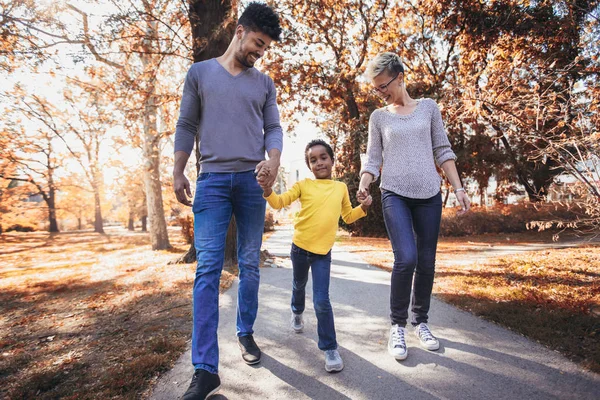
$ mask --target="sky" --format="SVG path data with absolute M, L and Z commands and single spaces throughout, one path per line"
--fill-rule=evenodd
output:
M 27 92 L 43 96 L 59 107 L 62 100 L 62 90 L 65 85 L 65 77 L 80 77 L 84 80 L 88 80 L 84 68 L 94 61 L 91 56 L 84 58 L 84 62 L 74 63 L 73 54 L 81 48 L 72 45 L 65 45 L 57 47 L 58 53 L 57 60 L 61 67 L 59 71 L 50 75 L 51 65 L 41 66 L 37 72 L 32 72 L 27 69 L 18 70 L 0 79 L 0 92 L 9 91 L 18 83 L 26 88 Z M 290 171 L 295 168 L 299 169 L 302 177 L 311 173 L 304 165 L 304 148 L 310 140 L 324 137 L 317 127 L 306 118 L 300 116 L 293 132 L 289 131 L 289 125 L 282 119 L 282 125 L 284 132 L 284 149 L 281 160 L 281 166 Z M 126 164 L 133 165 L 141 161 L 141 156 L 138 149 L 120 147 L 118 158 Z M 116 168 L 108 167 L 103 170 L 105 186 L 109 187 L 115 180 L 120 173 Z M 58 177 L 67 175 L 71 172 L 82 173 L 81 167 L 75 162 L 70 162 L 61 170 L 57 170 Z M 103 163 L 115 156 L 110 139 L 105 141 L 104 147 L 101 153 Z M 171 160 L 173 150 L 172 137 L 165 141 L 163 148 L 163 155 L 167 156 L 167 160 Z M 25 120 L 24 124 L 27 130 L 36 130 L 41 126 L 38 122 Z M 109 132 L 109 136 L 119 135 L 121 131 L 118 127 Z M 57 150 L 66 152 L 66 147 L 57 140 Z M 12 105 L 0 103 L 0 110 Z M 261 69 L 260 61 L 256 68 Z M 163 176 L 163 180 L 171 177 Z
M 82 62 L 76 63 L 73 58 L 74 53 L 81 54 L 81 46 L 75 45 L 63 45 L 57 48 L 59 53 L 56 59 L 61 66 L 61 70 L 54 75 L 49 75 L 50 66 L 41 67 L 37 73 L 33 73 L 28 70 L 17 71 L 4 79 L 0 79 L 0 92 L 11 89 L 17 82 L 27 87 L 29 92 L 37 94 L 47 98 L 59 106 L 62 98 L 62 89 L 65 85 L 65 77 L 81 77 L 83 81 L 88 79 L 83 68 L 95 62 L 92 56 L 88 54 Z M 290 131 L 289 124 L 282 120 L 282 126 L 284 133 L 284 147 L 281 160 L 281 166 L 285 168 L 293 182 L 297 176 L 301 179 L 312 175 L 304 162 L 304 150 L 306 145 L 310 140 L 318 138 L 325 139 L 324 135 L 315 124 L 310 121 L 307 116 L 297 116 L 298 121 L 293 131 Z M 117 158 L 125 164 L 131 166 L 141 163 L 141 155 L 139 149 L 120 147 L 116 155 L 111 139 L 105 141 L 104 147 L 101 153 L 103 162 L 107 163 L 112 158 Z M 98 18 L 93 18 L 94 15 L 107 14 L 115 7 L 109 2 L 99 8 L 93 4 L 75 0 L 74 4 L 90 14 L 90 28 L 94 29 L 97 25 Z M 109 166 L 103 169 L 105 187 L 110 187 L 121 172 L 116 168 Z M 163 141 L 162 150 L 165 164 L 172 162 L 173 146 L 173 136 Z M 61 171 L 57 171 L 58 177 L 66 175 L 70 172 L 82 173 L 81 168 L 76 162 L 71 162 Z M 73 32 L 77 31 L 80 22 L 77 15 L 73 13 Z M 27 129 L 36 129 L 40 126 L 32 121 L 25 121 Z M 117 136 L 123 131 L 117 127 L 109 132 L 109 136 Z M 60 4 L 66 2 L 42 0 L 39 4 Z M 66 151 L 66 147 L 57 141 L 58 150 Z M 261 59 L 257 64 L 257 69 L 261 70 Z M 162 176 L 163 180 L 170 179 L 170 176 Z M 183 80 L 184 76 L 174 78 Z M 242 8 L 247 1 L 240 4 Z M 280 111 L 283 104 L 279 104 Z M 161 127 L 162 130 L 170 127 Z

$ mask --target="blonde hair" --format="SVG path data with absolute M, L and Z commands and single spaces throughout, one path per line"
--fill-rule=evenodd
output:
M 388 75 L 392 76 L 400 73 L 404 73 L 404 68 L 400 58 L 397 54 L 390 52 L 383 52 L 378 54 L 369 62 L 365 72 L 365 76 L 368 80 L 372 80 L 383 72 L 387 72 Z

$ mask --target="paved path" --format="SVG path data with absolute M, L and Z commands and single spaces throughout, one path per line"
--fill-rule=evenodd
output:
M 307 288 L 307 308 L 305 312 L 305 334 L 294 334 L 288 326 L 291 283 L 290 265 L 261 269 L 260 308 L 255 327 L 255 338 L 264 353 L 261 363 L 253 367 L 245 365 L 241 359 L 235 337 L 235 304 L 237 292 L 237 284 L 221 296 L 220 313 L 221 391 L 211 399 L 324 399 L 412 399 L 530 399 L 600 399 L 600 376 L 586 372 L 560 355 L 507 330 L 434 299 L 429 324 L 441 341 L 441 349 L 435 353 L 420 349 L 415 335 L 408 336 L 409 357 L 404 362 L 396 362 L 386 352 L 389 300 L 389 273 L 367 265 L 355 254 L 333 250 L 331 294 L 340 351 L 345 363 L 345 370 L 335 374 L 325 373 L 323 356 L 317 347 L 316 320 L 312 307 L 310 279 Z M 188 349 L 172 370 L 161 377 L 151 398 L 155 400 L 177 399 L 185 392 L 193 372 Z M 270 237 L 265 246 L 273 255 L 288 257 L 292 228 L 283 228 Z

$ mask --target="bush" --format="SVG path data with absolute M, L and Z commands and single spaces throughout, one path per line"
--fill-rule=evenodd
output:
M 574 221 L 583 214 L 583 210 L 575 209 L 564 205 L 547 203 L 535 204 L 529 202 L 512 205 L 498 205 L 491 207 L 472 207 L 470 211 L 462 215 L 457 215 L 458 208 L 444 209 L 440 230 L 440 236 L 459 236 L 476 235 L 488 233 L 511 233 L 522 232 L 532 229 L 532 221 L 553 221 L 559 219 L 563 221 Z
M 444 208 L 442 218 L 440 230 L 440 236 L 461 236 L 478 235 L 488 233 L 511 233 L 524 232 L 528 230 L 542 230 L 547 229 L 557 231 L 569 223 L 585 217 L 585 210 L 581 208 L 557 203 L 547 203 L 537 204 L 527 202 L 519 204 L 507 205 L 501 204 L 491 207 L 483 207 L 473 206 L 467 214 L 457 215 L 458 208 Z M 368 216 L 350 225 L 342 224 L 342 227 L 357 236 L 382 237 L 387 237 L 379 199 L 375 200 L 374 194 L 374 204 L 369 210 Z M 555 222 L 561 220 L 561 225 Z
M 14 224 L 9 226 L 6 230 L 6 232 L 14 231 L 21 232 L 32 232 L 36 231 L 36 227 L 33 225 L 25 223 L 16 223 Z
M 181 228 L 182 233 L 185 239 L 188 244 L 192 244 L 194 236 L 194 218 L 193 215 L 181 216 L 176 219 Z M 265 215 L 264 232 L 274 231 L 274 226 L 276 223 L 272 212 L 268 211 Z
M 194 220 L 192 215 L 188 215 L 184 216 L 181 216 L 176 219 L 181 227 L 182 234 L 188 244 L 192 244 L 194 239 Z
M 274 219 L 273 213 L 271 211 L 267 211 L 265 215 L 264 230 L 264 232 L 267 232 L 274 231 L 275 220 Z

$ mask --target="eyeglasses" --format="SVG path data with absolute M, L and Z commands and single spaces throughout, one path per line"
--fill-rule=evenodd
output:
M 388 82 L 385 84 L 375 88 L 371 89 L 371 92 L 378 95 L 381 94 L 386 93 L 388 89 L 388 86 L 396 79 L 397 79 L 400 74 L 399 72 L 397 75 Z

